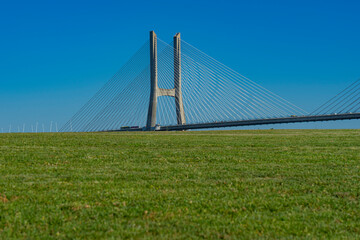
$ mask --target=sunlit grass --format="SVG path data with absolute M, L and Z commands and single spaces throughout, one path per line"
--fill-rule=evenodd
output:
M 84 238 L 88 239 L 103 238 L 165 238 L 169 239 L 210 238 L 289 238 L 294 237 L 355 238 L 360 236 L 360 130 L 265 130 L 261 131 L 232 131 L 155 133 L 19 134 L 0 134 L 0 238 Z

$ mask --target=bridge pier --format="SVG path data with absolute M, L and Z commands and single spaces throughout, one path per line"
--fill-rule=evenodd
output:
M 177 33 L 174 37 L 174 41 L 173 39 L 174 45 L 174 77 L 175 97 L 176 113 L 178 125 L 182 125 L 186 124 L 185 115 L 183 104 L 181 86 L 181 50 L 180 33 Z
M 154 128 L 155 128 L 156 122 L 157 99 L 158 86 L 157 81 L 158 81 L 157 76 L 157 37 L 154 31 L 151 31 L 150 34 L 150 80 L 151 84 L 150 97 L 148 112 L 146 129 L 149 131 Z
M 157 56 L 157 37 L 154 31 L 150 31 L 150 85 L 150 95 L 146 128 L 147 131 L 155 130 L 156 124 L 157 97 L 164 96 L 170 96 L 175 98 L 177 125 L 182 125 L 186 124 L 185 114 L 183 104 L 182 94 L 181 87 L 181 54 L 180 33 L 177 33 L 174 37 L 174 88 L 170 89 L 158 88 Z

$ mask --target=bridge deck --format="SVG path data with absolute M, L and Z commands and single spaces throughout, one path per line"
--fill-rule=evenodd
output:
M 253 120 L 230 121 L 222 122 L 202 123 L 181 125 L 161 126 L 159 131 L 178 131 L 195 129 L 218 128 L 227 127 L 246 126 L 259 125 L 276 124 L 295 123 L 306 122 L 329 121 L 343 120 L 360 119 L 360 113 L 348 113 L 346 114 L 333 114 L 329 115 L 309 116 L 298 116 L 282 118 L 257 119 Z M 143 131 L 144 128 L 136 128 L 138 129 L 110 130 L 113 131 Z
M 196 124 L 179 125 L 167 126 L 162 126 L 159 131 L 177 131 L 194 129 L 217 128 L 225 127 L 246 126 L 258 125 L 275 124 L 307 122 L 328 121 L 343 120 L 360 119 L 360 113 L 348 113 L 346 114 L 334 114 L 330 115 L 310 116 L 301 116 L 281 118 L 260 119 L 252 120 L 231 121 L 225 122 L 202 123 Z

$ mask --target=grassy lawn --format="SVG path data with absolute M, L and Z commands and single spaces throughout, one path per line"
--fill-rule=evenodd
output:
M 0 239 L 37 238 L 77 239 L 119 238 L 172 239 L 307 238 L 360 238 L 360 130 L 260 130 L 256 131 L 218 131 L 151 133 L 132 133 L 0 134 Z

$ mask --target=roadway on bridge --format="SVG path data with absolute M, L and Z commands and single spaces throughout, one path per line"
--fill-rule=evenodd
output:
M 343 120 L 360 119 L 360 113 L 349 113 L 345 114 L 333 114 L 329 115 L 309 116 L 298 116 L 283 118 L 258 119 L 252 120 L 231 121 L 225 122 L 220 122 L 204 123 L 194 124 L 180 125 L 166 126 L 160 127 L 160 131 L 177 131 L 195 129 L 218 128 L 225 127 L 248 126 L 258 125 L 275 124 L 294 123 L 307 122 L 328 121 Z

